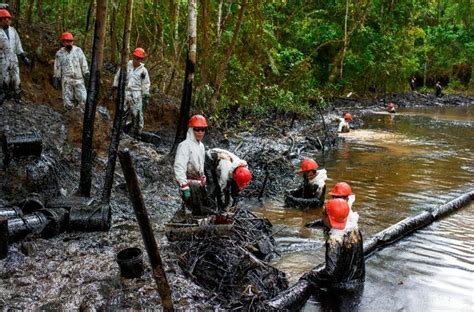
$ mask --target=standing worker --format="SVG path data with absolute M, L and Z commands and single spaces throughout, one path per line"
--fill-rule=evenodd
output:
M 8 10 L 4 9 L 0 9 L 0 25 L 2 29 L 0 33 L 0 105 L 3 104 L 4 100 L 13 96 L 16 100 L 20 100 L 21 90 L 21 85 L 18 56 L 24 64 L 28 66 L 30 65 L 30 61 L 23 50 L 20 38 L 15 28 L 11 27 L 12 16 Z
M 435 91 L 436 97 L 441 97 L 442 95 L 442 87 L 440 81 L 437 81 L 435 85 Z
M 179 144 L 177 150 L 174 163 L 174 167 L 175 177 L 180 187 L 180 191 L 184 202 L 184 207 L 192 211 L 193 215 L 201 215 L 208 212 L 206 210 L 209 206 L 207 202 L 206 179 L 204 171 L 205 161 L 205 148 L 202 141 L 208 126 L 206 118 L 201 115 L 193 115 L 188 122 L 188 130 L 186 139 Z
M 327 171 L 324 169 L 317 170 L 318 166 L 317 162 L 311 159 L 306 159 L 302 161 L 298 174 L 303 175 L 303 185 L 299 188 L 286 195 L 285 200 L 286 206 L 290 207 L 295 206 L 305 208 L 319 208 L 324 205 L 326 189 L 325 181 L 327 180 Z
M 132 135 L 140 136 L 144 126 L 143 107 L 148 105 L 150 98 L 150 78 L 147 70 L 142 62 L 145 57 L 145 50 L 142 48 L 136 48 L 133 53 L 133 60 L 130 60 L 127 65 L 127 72 L 125 92 L 125 98 L 127 110 L 132 112 Z M 120 69 L 115 76 L 113 84 L 113 90 L 117 90 L 118 86 L 120 74 Z
M 74 38 L 72 34 L 68 32 L 66 32 L 61 35 L 60 40 L 63 46 L 56 54 L 55 58 L 54 67 L 53 85 L 58 91 L 62 86 L 62 91 L 64 107 L 67 111 L 74 107 L 84 110 L 85 104 L 87 97 L 87 93 L 84 80 L 89 81 L 89 71 L 87 61 L 82 49 L 74 45 L 73 44 Z
M 252 175 L 247 165 L 246 161 L 241 159 L 234 154 L 224 149 L 215 148 L 206 151 L 205 168 L 208 195 L 215 204 L 219 211 L 225 211 L 228 207 L 232 207 L 236 205 L 240 191 L 244 189 L 252 179 Z
M 323 212 L 323 222 L 325 226 L 326 245 L 325 260 L 325 266 L 316 268 L 300 277 L 309 282 L 316 289 L 324 288 L 328 291 L 321 293 L 319 297 L 323 304 L 325 300 L 338 303 L 339 307 L 336 311 L 354 311 L 357 303 L 356 297 L 360 298 L 363 288 L 365 277 L 365 264 L 363 246 L 363 239 L 360 231 L 358 227 L 358 214 L 350 211 L 348 203 L 343 198 L 336 198 L 328 201 Z M 333 295 L 336 298 L 328 298 Z
M 416 89 L 416 77 L 414 76 L 413 75 L 410 81 L 410 85 L 411 91 L 415 91 Z
M 337 118 L 337 119 L 339 122 L 338 129 L 338 133 L 346 133 L 350 132 L 350 129 L 349 122 L 353 120 L 352 115 L 349 113 L 345 113 L 343 117 L 344 118 Z

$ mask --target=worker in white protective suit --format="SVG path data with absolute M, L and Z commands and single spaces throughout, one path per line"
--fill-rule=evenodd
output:
M 72 34 L 68 32 L 64 32 L 60 37 L 63 47 L 56 53 L 54 67 L 53 86 L 58 90 L 62 87 L 63 100 L 65 109 L 69 110 L 74 107 L 84 109 L 87 96 L 86 86 L 85 85 L 84 80 L 88 82 L 90 77 L 87 61 L 82 49 L 74 45 L 73 44 L 74 38 Z
M 232 207 L 236 205 L 240 191 L 244 189 L 252 179 L 252 175 L 249 169 L 246 161 L 241 159 L 234 154 L 226 150 L 218 148 L 207 150 L 206 154 L 205 165 L 205 170 L 207 185 L 207 190 L 210 200 L 213 204 L 221 212 L 225 211 L 228 207 Z
M 346 133 L 350 132 L 350 127 L 349 122 L 353 120 L 352 115 L 349 113 L 345 113 L 343 118 L 337 118 L 337 119 L 339 122 L 338 129 L 338 133 Z
M 139 136 L 141 133 L 144 126 L 143 107 L 148 105 L 150 98 L 150 78 L 147 70 L 142 62 L 145 57 L 145 50 L 141 48 L 136 48 L 133 53 L 133 60 L 130 60 L 127 65 L 127 73 L 125 91 L 125 98 L 127 114 L 131 111 L 132 119 L 132 134 Z M 113 90 L 118 90 L 120 73 L 120 68 L 115 76 L 113 84 Z
M 206 177 L 204 172 L 205 160 L 205 148 L 202 142 L 204 136 L 208 125 L 206 118 L 201 115 L 193 115 L 188 122 L 188 130 L 186 139 L 178 145 L 174 163 L 174 170 L 176 179 L 180 187 L 180 191 L 184 202 L 184 207 L 192 211 L 192 215 L 200 215 L 207 214 L 210 206 L 208 202 L 206 187 Z
M 20 86 L 21 84 L 19 68 L 19 62 L 18 58 L 20 58 L 24 64 L 28 66 L 30 65 L 30 61 L 27 57 L 22 47 L 21 41 L 15 28 L 11 27 L 12 16 L 7 9 L 0 9 L 0 27 L 2 28 L 0 31 L 0 106 L 5 99 L 13 97 L 19 101 L 21 90 Z
M 324 205 L 326 189 L 325 181 L 327 180 L 327 171 L 324 169 L 317 170 L 319 166 L 316 161 L 309 159 L 304 159 L 301 164 L 298 173 L 303 176 L 303 185 L 299 188 L 288 193 L 285 198 L 285 205 L 288 207 L 295 207 L 307 209 L 310 208 L 319 208 Z

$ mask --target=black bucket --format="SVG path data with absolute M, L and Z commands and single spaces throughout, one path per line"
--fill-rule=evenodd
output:
M 142 276 L 144 272 L 143 259 L 143 254 L 140 248 L 134 247 L 132 248 L 127 248 L 120 251 L 117 255 L 116 260 L 119 266 L 120 270 L 121 276 L 125 278 L 137 278 Z
M 7 257 L 8 251 L 8 219 L 0 217 L 0 259 L 3 259 Z

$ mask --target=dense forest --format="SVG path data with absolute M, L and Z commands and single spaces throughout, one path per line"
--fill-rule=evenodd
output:
M 192 4 L 196 4 L 197 22 L 197 48 L 193 100 L 196 109 L 216 113 L 229 106 L 239 106 L 248 111 L 258 112 L 273 109 L 280 111 L 305 111 L 311 99 L 352 93 L 356 96 L 380 95 L 389 92 L 402 92 L 409 89 L 409 78 L 416 76 L 418 90 L 431 92 L 436 81 L 440 81 L 448 92 L 471 92 L 474 88 L 472 76 L 474 59 L 474 44 L 473 5 L 471 0 L 338 0 L 280 0 L 264 1 L 252 0 L 182 1 L 134 0 L 130 48 L 141 46 L 148 52 L 146 62 L 150 72 L 154 90 L 175 97 L 181 96 L 188 44 L 187 32 L 188 16 Z M 10 0 L 10 7 L 18 18 L 15 22 L 21 31 L 21 22 L 34 26 L 46 25 L 59 35 L 63 30 L 75 33 L 77 45 L 81 46 L 90 59 L 96 6 L 96 0 Z M 126 4 L 126 0 L 108 0 L 107 24 L 105 50 L 105 62 L 115 64 L 119 61 Z

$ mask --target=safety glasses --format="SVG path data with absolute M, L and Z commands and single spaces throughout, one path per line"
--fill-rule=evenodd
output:
M 206 128 L 193 128 L 193 131 L 198 132 L 205 132 L 206 130 Z

